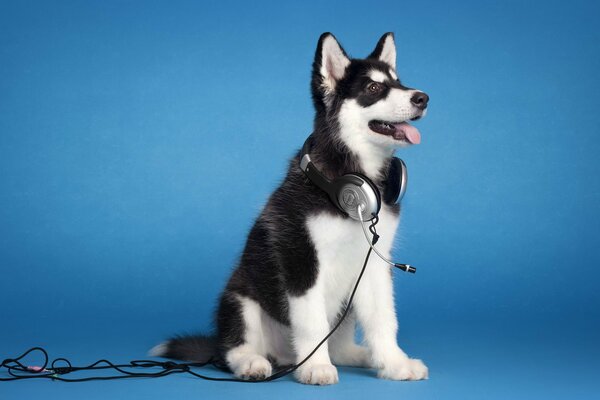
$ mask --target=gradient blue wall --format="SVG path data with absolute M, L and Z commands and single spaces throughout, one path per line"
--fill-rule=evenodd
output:
M 445 321 L 501 321 L 506 329 L 535 320 L 537 324 L 572 326 L 598 332 L 600 259 L 599 105 L 600 33 L 596 23 L 600 10 L 597 2 L 378 2 L 253 3 L 153 2 L 5 2 L 0 2 L 0 269 L 0 316 L 11 323 L 13 340 L 34 344 L 36 338 L 15 332 L 49 328 L 59 336 L 64 324 L 102 326 L 107 333 L 113 324 L 135 319 L 149 342 L 169 332 L 208 328 L 216 296 L 240 253 L 249 228 L 270 193 L 282 179 L 289 158 L 311 130 L 313 112 L 309 94 L 309 71 L 319 34 L 331 30 L 353 57 L 368 55 L 383 32 L 396 32 L 399 72 L 405 84 L 425 90 L 432 97 L 428 117 L 417 124 L 424 138 L 421 145 L 399 152 L 409 166 L 410 180 L 395 257 L 418 267 L 417 276 L 397 275 L 396 286 L 399 313 L 413 331 Z M 15 342 L 3 340 L 2 353 L 18 353 Z

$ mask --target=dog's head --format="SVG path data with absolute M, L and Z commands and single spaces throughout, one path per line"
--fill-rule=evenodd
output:
M 350 59 L 332 33 L 326 33 L 320 36 L 313 65 L 312 84 L 312 93 L 318 120 L 324 118 L 327 124 L 337 123 L 341 140 L 352 150 L 359 153 L 361 148 L 367 147 L 385 149 L 391 149 L 420 143 L 420 132 L 407 122 L 421 118 L 425 115 L 429 98 L 424 92 L 403 86 L 398 77 L 396 70 L 396 50 L 393 33 L 387 33 L 382 36 L 372 53 L 365 59 Z

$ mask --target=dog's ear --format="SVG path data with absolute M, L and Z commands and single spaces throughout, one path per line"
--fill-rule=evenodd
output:
M 333 93 L 338 81 L 343 77 L 350 62 L 349 58 L 334 36 L 330 33 L 325 33 L 320 36 L 313 65 L 312 84 L 313 97 L 317 100 L 319 99 L 324 100 L 324 97 Z
M 396 49 L 393 32 L 388 32 L 382 36 L 378 42 L 376 47 L 374 51 L 370 54 L 368 58 L 372 59 L 376 59 L 384 62 L 391 66 L 395 71 L 396 67 Z

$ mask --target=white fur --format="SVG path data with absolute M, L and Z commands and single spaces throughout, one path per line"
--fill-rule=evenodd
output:
M 266 356 L 273 356 L 281 366 L 293 364 L 296 360 L 291 341 L 290 328 L 272 319 L 260 306 L 257 302 L 246 297 L 238 296 L 237 300 L 240 304 L 245 327 L 244 334 L 244 344 L 229 350 L 226 355 L 226 359 L 235 375 L 245 379 L 254 379 L 271 375 L 272 367 Z
M 309 218 L 307 222 L 308 230 L 315 247 L 318 260 L 319 270 L 316 283 L 304 294 L 298 297 L 290 296 L 290 316 L 297 361 L 304 359 L 314 348 L 316 344 L 326 336 L 335 322 L 356 281 L 362 265 L 361 261 L 367 253 L 368 246 L 359 223 L 353 220 L 323 213 Z M 338 378 L 330 357 L 334 356 L 340 364 L 366 366 L 371 365 L 369 354 L 366 349 L 354 344 L 354 324 L 351 319 L 331 341 L 331 351 L 327 342 L 298 370 L 297 377 L 302 383 L 321 384 L 329 384 L 337 382 Z M 380 228 L 382 235 L 380 242 L 383 252 L 390 249 L 398 219 L 385 208 L 380 214 Z M 390 281 L 389 267 L 375 258 L 371 258 L 363 279 L 368 282 L 374 276 L 383 274 Z
M 393 71 L 395 70 L 391 68 L 390 67 L 389 72 L 393 79 L 397 80 L 398 78 L 398 77 L 395 71 Z
M 337 82 L 344 76 L 346 68 L 350 64 L 350 60 L 346 56 L 339 44 L 333 36 L 329 35 L 322 41 L 321 66 L 320 72 L 323 78 L 323 87 L 326 94 L 333 93 Z
M 328 333 L 330 329 L 330 324 L 327 313 L 327 307 L 328 303 L 325 295 L 324 280 L 318 278 L 316 284 L 300 297 L 289 297 L 289 311 L 294 347 L 297 358 L 296 362 L 302 361 Z M 309 360 L 296 371 L 296 377 L 302 383 L 323 385 L 337 383 L 338 379 L 337 371 L 331 362 L 328 350 L 328 343 L 326 342 L 313 354 Z M 319 273 L 319 278 L 323 274 Z
M 308 296 L 314 303 L 318 298 L 325 303 L 318 305 L 313 303 L 310 312 L 300 309 L 296 311 L 303 313 L 292 317 L 301 323 L 312 326 L 311 336 L 324 336 L 328 332 L 321 322 L 326 318 L 330 324 L 334 322 L 342 304 L 349 294 L 357 277 L 368 249 L 368 245 L 363 235 L 362 229 L 356 221 L 323 213 L 310 218 L 307 222 L 311 238 L 316 248 L 319 267 L 317 282 Z M 396 343 L 397 323 L 394 305 L 392 280 L 389 266 L 373 254 L 367 265 L 367 269 L 355 296 L 354 307 L 357 318 L 363 329 L 370 356 L 348 340 L 348 332 L 345 343 L 345 348 L 351 348 L 358 364 L 371 365 L 381 370 L 379 374 L 383 378 L 403 380 L 422 379 L 427 378 L 427 369 L 420 361 L 409 359 Z M 377 246 L 381 253 L 389 258 L 395 232 L 399 219 L 384 206 L 379 215 L 378 231 L 381 236 Z M 328 357 L 323 357 L 319 361 L 326 361 Z M 302 302 L 304 298 L 299 298 L 295 301 Z M 291 314 L 296 310 L 290 308 Z
M 382 51 L 378 59 L 390 65 L 395 71 L 396 67 L 396 48 L 393 36 L 394 35 L 388 34 L 385 39 Z
M 339 112 L 340 132 L 341 139 L 359 159 L 362 168 L 369 178 L 375 179 L 387 157 L 391 156 L 395 148 L 407 146 L 407 142 L 395 140 L 394 138 L 371 131 L 367 123 L 372 120 L 380 120 L 392 122 L 401 122 L 420 116 L 420 111 L 409 101 L 417 90 L 405 90 L 393 88 L 385 99 L 380 100 L 368 107 L 362 107 L 355 99 L 345 100 Z
M 236 347 L 227 352 L 226 357 L 226 361 L 236 376 L 245 379 L 256 379 L 265 377 L 271 375 L 272 371 L 272 367 L 270 363 L 267 359 L 267 344 L 265 338 L 261 315 L 263 312 L 259 305 L 254 301 L 238 295 L 238 300 L 241 305 L 245 328 L 244 333 L 244 344 Z
M 263 311 L 261 314 L 261 320 L 264 336 L 264 340 L 267 346 L 267 353 L 271 356 L 275 358 L 280 365 L 292 365 L 296 360 L 296 356 L 292 344 L 291 328 L 276 321 Z
M 350 313 L 342 324 L 333 335 L 329 341 L 329 352 L 333 364 L 340 366 L 371 367 L 372 365 L 370 353 L 366 347 L 356 344 L 355 339 L 356 322 L 354 313 Z
M 376 82 L 382 83 L 386 81 L 388 78 L 384 73 L 378 70 L 371 70 L 369 74 L 370 79 Z
M 165 355 L 168 349 L 168 344 L 167 342 L 163 342 L 153 347 L 148 353 L 149 356 L 156 357 L 161 357 Z

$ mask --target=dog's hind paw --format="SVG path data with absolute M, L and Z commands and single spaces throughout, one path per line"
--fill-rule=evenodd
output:
M 429 374 L 427 366 L 419 359 L 406 359 L 401 362 L 382 368 L 378 373 L 378 377 L 383 379 L 398 380 L 419 380 L 428 379 Z

